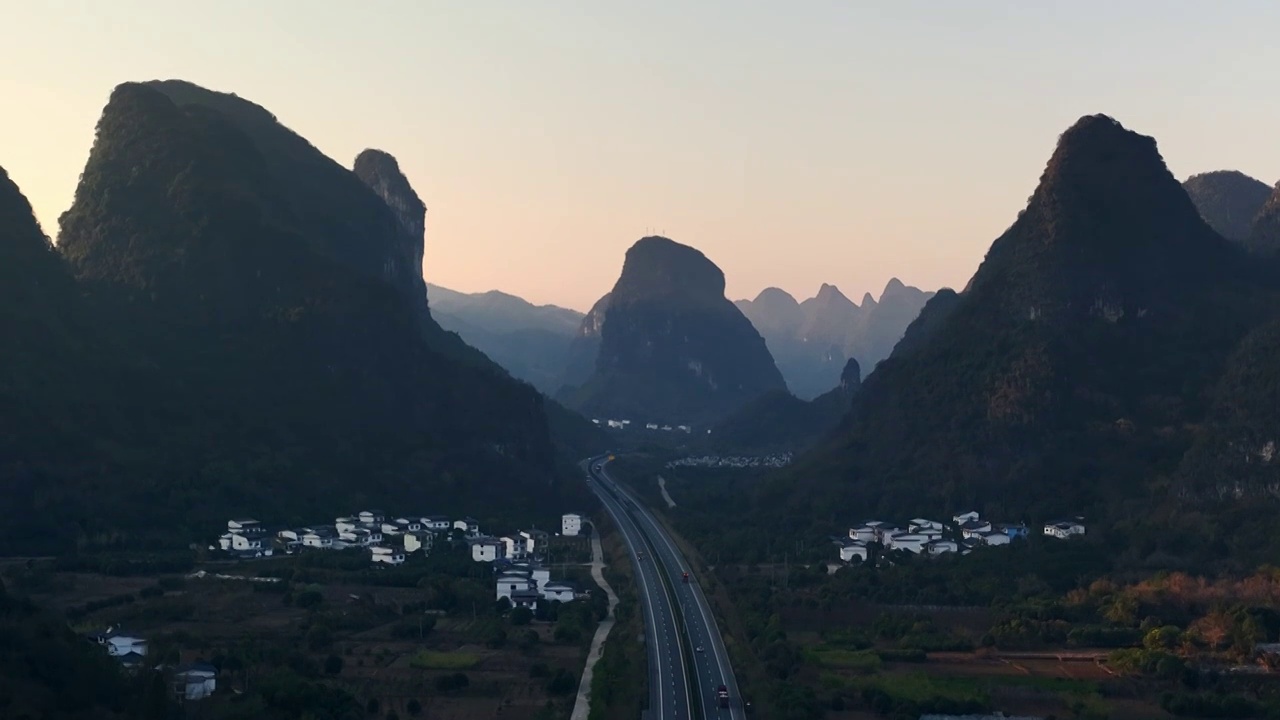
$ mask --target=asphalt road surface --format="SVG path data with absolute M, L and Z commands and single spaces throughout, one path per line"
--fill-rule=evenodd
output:
M 643 604 L 655 608 L 645 614 L 650 639 L 661 633 L 657 643 L 649 642 L 651 708 L 661 708 L 660 713 L 651 715 L 661 718 L 693 718 L 689 713 L 697 705 L 703 718 L 722 720 L 746 718 L 743 703 L 722 638 L 709 604 L 687 562 L 667 533 L 643 504 L 608 476 L 606 456 L 585 461 L 593 488 L 623 531 L 638 567 Z M 730 708 L 718 707 L 717 690 L 722 684 L 729 689 Z M 654 685 L 673 691 L 661 698 L 655 697 Z M 683 683 L 672 673 L 687 673 Z M 683 583 L 684 572 L 689 572 L 689 583 Z M 664 586 L 659 575 L 667 580 Z

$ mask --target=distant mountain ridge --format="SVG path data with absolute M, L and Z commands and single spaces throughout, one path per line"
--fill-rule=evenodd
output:
M 585 317 L 578 333 L 578 349 L 584 356 L 599 339 L 592 372 L 580 386 L 567 385 L 558 396 L 567 404 L 593 417 L 625 418 L 640 421 L 698 424 L 716 420 L 769 390 L 785 390 L 785 384 L 761 336 L 736 307 L 724 297 L 725 280 L 719 268 L 696 249 L 654 235 L 637 241 L 627 252 L 621 275 L 609 294 Z
M 854 302 L 833 285 L 824 283 L 814 297 L 798 303 L 790 294 L 777 288 L 766 288 L 753 300 L 739 300 L 735 302 L 765 338 L 792 392 L 801 398 L 811 399 L 828 391 L 838 384 L 847 359 L 855 359 L 864 372 L 871 372 L 880 360 L 886 358 L 933 293 L 906 286 L 895 277 L 887 283 L 878 301 L 868 292 L 860 305 Z
M 428 283 L 427 292 L 433 316 L 445 329 L 458 333 L 466 342 L 480 350 L 516 377 L 530 383 L 544 394 L 551 396 L 561 387 L 573 340 L 584 315 L 577 311 L 552 305 L 537 306 L 513 295 L 497 291 L 481 293 L 462 293 Z

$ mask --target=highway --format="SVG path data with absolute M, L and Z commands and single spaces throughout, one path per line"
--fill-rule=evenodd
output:
M 693 720 L 694 716 L 687 684 L 689 675 L 681 630 L 677 623 L 672 597 L 664 584 L 660 569 L 652 560 L 652 550 L 646 536 L 634 521 L 632 511 L 623 498 L 608 491 L 600 471 L 596 470 L 603 457 L 584 461 L 593 488 L 624 537 L 632 558 L 641 606 L 645 620 L 649 676 L 649 719 Z
M 671 593 L 664 605 L 654 601 L 655 613 L 646 612 L 647 636 L 653 638 L 655 629 L 676 628 L 675 641 L 659 645 L 657 654 L 667 656 L 655 662 L 654 647 L 650 648 L 651 703 L 650 708 L 661 708 L 658 718 L 702 718 L 722 720 L 740 720 L 746 718 L 741 697 L 726 649 L 709 604 L 693 572 L 666 532 L 644 505 L 608 475 L 606 456 L 587 460 L 587 468 L 595 491 L 623 531 L 633 552 L 633 562 L 645 572 L 640 573 L 642 602 L 655 594 Z M 651 691 L 654 683 L 669 688 L 680 686 L 684 698 L 654 698 Z M 722 684 L 729 689 L 730 708 L 718 708 L 716 691 Z M 672 683 L 667 673 L 686 672 L 689 681 Z M 659 574 L 667 580 L 666 586 L 649 579 Z M 643 561 L 637 558 L 636 548 L 644 548 Z M 684 572 L 689 572 L 689 583 L 682 582 Z M 697 715 L 688 714 L 696 708 Z

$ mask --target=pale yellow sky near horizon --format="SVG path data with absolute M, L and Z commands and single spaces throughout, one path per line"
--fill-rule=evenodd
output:
M 699 248 L 725 271 L 730 298 L 752 297 L 766 286 L 779 286 L 803 300 L 828 281 L 856 300 L 879 292 L 891 276 L 926 289 L 964 285 L 992 241 L 1024 206 L 1060 133 L 1081 115 L 1103 112 L 1156 139 L 1175 176 L 1233 167 L 1271 184 L 1280 176 L 1280 98 L 1270 91 L 1270 69 L 1279 65 L 1280 4 L 1249 0 L 1211 4 L 1183 1 L 1035 3 L 983 0 L 967 3 L 726 0 L 634 4 L 555 0 L 534 3 L 295 0 L 201 4 L 153 0 L 0 2 L 0 98 L 0 163 L 30 199 L 47 234 L 55 236 L 92 142 L 95 121 L 113 86 L 129 80 L 180 78 L 256 101 L 344 166 L 365 146 L 392 152 L 428 206 L 425 276 L 431 282 L 465 292 L 499 289 L 536 302 L 586 309 L 615 281 L 626 247 L 652 231 Z

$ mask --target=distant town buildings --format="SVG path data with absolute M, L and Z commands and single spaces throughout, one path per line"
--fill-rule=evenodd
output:
M 369 550 L 371 562 L 383 565 L 400 565 L 413 553 L 429 554 L 434 544 L 436 536 L 455 532 L 469 538 L 480 537 L 480 524 L 472 517 L 456 519 L 441 515 L 417 515 L 390 516 L 379 510 L 364 510 L 352 515 L 339 516 L 330 524 L 282 529 L 270 534 L 258 520 L 244 518 L 228 520 L 227 530 L 210 549 L 220 549 L 235 557 L 246 559 L 270 557 L 277 551 L 292 554 L 302 549 L 331 550 L 361 548 Z
M 878 545 L 886 551 L 904 551 L 919 555 L 936 556 L 953 553 L 964 555 L 979 547 L 1007 545 L 1016 540 L 1028 538 L 1029 530 L 1024 523 L 993 523 L 982 518 L 977 511 L 966 511 L 953 516 L 949 523 L 925 518 L 914 518 L 904 527 L 887 521 L 870 520 L 849 528 L 847 538 L 836 538 L 832 541 L 838 546 L 840 560 L 844 562 L 871 560 L 872 545 Z M 1061 521 L 1044 525 L 1044 535 L 1063 538 L 1085 533 L 1081 518 L 1071 521 Z
M 741 456 L 735 455 L 729 456 L 709 455 L 683 458 L 669 462 L 665 465 L 669 469 L 681 467 L 743 468 L 755 468 L 759 467 L 774 468 L 784 467 L 792 463 L 792 454 L 787 452 L 761 456 Z

